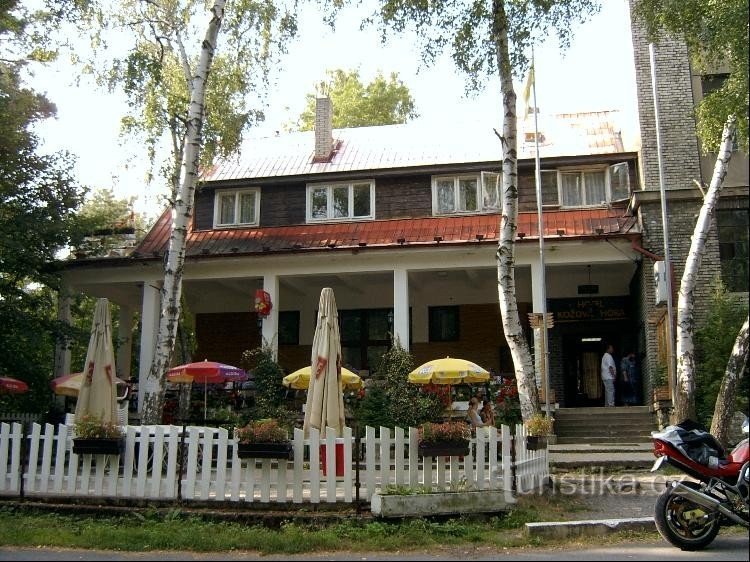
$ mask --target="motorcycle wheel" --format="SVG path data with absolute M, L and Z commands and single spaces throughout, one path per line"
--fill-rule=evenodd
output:
M 685 551 L 693 551 L 703 549 L 713 541 L 720 529 L 720 522 L 718 514 L 708 512 L 702 507 L 683 497 L 673 494 L 671 489 L 667 489 L 657 499 L 654 518 L 657 529 L 663 538 L 673 545 Z M 682 482 L 687 486 L 698 490 L 701 486 L 692 482 Z

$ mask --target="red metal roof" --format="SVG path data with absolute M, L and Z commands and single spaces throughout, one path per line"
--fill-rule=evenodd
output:
M 192 231 L 188 232 L 186 256 L 247 254 L 339 248 L 403 247 L 441 244 L 497 242 L 500 223 L 500 214 L 396 219 L 353 222 L 321 223 L 289 226 Z M 626 214 L 623 208 L 593 208 L 585 209 L 544 211 L 545 236 L 558 239 L 587 238 L 638 233 L 636 217 Z M 171 212 L 167 209 L 131 256 L 136 257 L 162 256 L 168 246 L 170 232 Z M 538 239 L 538 213 L 518 213 L 518 239 Z

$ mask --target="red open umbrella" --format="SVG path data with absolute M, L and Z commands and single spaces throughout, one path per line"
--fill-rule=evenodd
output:
M 29 389 L 27 384 L 23 381 L 10 377 L 0 377 L 0 394 L 18 394 L 27 392 Z
M 203 361 L 180 365 L 172 368 L 167 371 L 167 381 L 175 383 L 193 383 L 204 384 L 204 422 L 206 418 L 207 408 L 207 384 L 218 384 L 228 382 L 241 382 L 248 379 L 249 375 L 241 368 L 213 361 L 204 360 Z

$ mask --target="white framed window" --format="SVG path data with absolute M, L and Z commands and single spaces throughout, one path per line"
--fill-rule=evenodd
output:
M 214 228 L 240 226 L 257 226 L 259 222 L 260 196 L 260 188 L 248 188 L 250 189 L 228 190 L 223 190 L 215 192 L 214 209 Z
M 365 180 L 361 181 L 333 183 L 329 184 L 311 184 L 307 186 L 307 222 L 338 220 L 369 219 L 374 218 L 375 185 L 374 180 Z
M 558 169 L 558 187 L 560 204 L 564 207 L 578 207 L 603 205 L 612 201 L 626 199 L 630 196 L 629 168 L 628 163 L 624 162 L 605 167 L 596 167 L 581 169 Z
M 437 215 L 475 213 L 486 211 L 497 210 L 500 205 L 499 190 L 500 174 L 493 172 L 479 172 L 481 173 L 452 176 L 436 176 L 432 178 L 433 214 Z

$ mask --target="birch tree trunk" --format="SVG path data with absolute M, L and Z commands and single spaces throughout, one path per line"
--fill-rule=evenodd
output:
M 693 335 L 694 331 L 694 291 L 701 260 L 710 226 L 714 208 L 724 181 L 731 156 L 731 146 L 735 131 L 735 116 L 729 116 L 725 124 L 722 139 L 709 188 L 705 196 L 694 231 L 680 286 L 677 311 L 677 333 L 676 340 L 677 378 L 676 401 L 674 405 L 673 418 L 674 423 L 695 418 L 695 364 Z
M 508 39 L 508 23 L 504 0 L 493 0 L 493 10 L 494 18 L 492 32 L 496 47 L 497 64 L 501 82 L 501 94 L 503 102 L 503 132 L 500 138 L 502 146 L 502 213 L 497 254 L 498 268 L 498 284 L 499 302 L 504 333 L 513 360 L 522 417 L 526 421 L 539 411 L 539 397 L 533 367 L 531 354 L 520 323 L 515 289 L 514 268 L 514 243 L 517 229 L 518 209 L 517 135 L 516 96 L 513 88 Z
M 729 424 L 735 409 L 735 394 L 738 383 L 745 370 L 748 361 L 749 341 L 748 334 L 749 320 L 746 319 L 737 336 L 726 369 L 716 401 L 710 432 L 721 443 L 726 446 L 729 432 Z
M 187 231 L 193 213 L 194 197 L 196 188 L 204 111 L 205 89 L 214 55 L 218 35 L 224 13 L 225 0 L 216 0 L 211 10 L 213 15 L 202 43 L 201 55 L 193 77 L 189 77 L 191 94 L 179 189 L 174 201 L 172 212 L 172 227 L 168 251 L 166 258 L 159 325 L 153 361 L 145 382 L 145 391 L 142 412 L 142 424 L 157 424 L 161 421 L 167 370 L 171 363 L 180 312 L 180 303 Z

